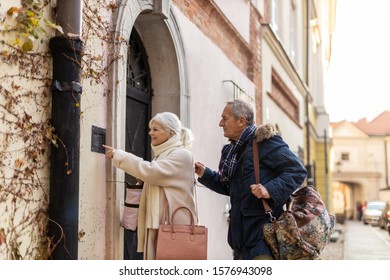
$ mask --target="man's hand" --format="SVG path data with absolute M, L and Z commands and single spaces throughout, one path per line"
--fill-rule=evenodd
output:
M 263 198 L 267 199 L 271 197 L 270 196 L 267 190 L 263 185 L 259 184 L 254 184 L 250 186 L 253 195 L 260 199 Z
M 200 178 L 202 177 L 204 173 L 206 168 L 202 163 L 198 162 L 196 162 L 195 165 L 195 172 L 198 176 Z

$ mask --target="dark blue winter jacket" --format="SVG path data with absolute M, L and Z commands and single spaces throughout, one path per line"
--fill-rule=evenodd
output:
M 230 221 L 228 235 L 228 243 L 235 252 L 241 254 L 244 259 L 252 259 L 258 255 L 271 255 L 268 246 L 264 243 L 262 228 L 265 223 L 269 222 L 269 216 L 266 214 L 261 200 L 254 196 L 251 191 L 250 185 L 255 184 L 255 179 L 253 159 L 253 142 L 249 141 L 243 151 L 239 158 L 238 166 L 229 183 L 222 184 L 219 173 L 206 168 L 204 175 L 198 181 L 215 192 L 225 195 L 230 196 L 231 209 L 230 210 Z M 288 197 L 304 182 L 307 174 L 306 170 L 299 158 L 294 154 L 280 136 L 274 133 L 273 129 L 268 125 L 264 125 L 257 128 L 256 134 L 259 153 L 260 171 L 260 183 L 266 188 L 269 193 L 271 198 L 266 200 L 272 209 L 275 217 L 279 217 L 283 210 L 283 206 Z

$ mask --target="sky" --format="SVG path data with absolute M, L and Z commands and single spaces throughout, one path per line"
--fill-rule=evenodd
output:
M 390 109 L 390 0 L 337 0 L 336 24 L 332 48 L 332 56 L 328 71 L 328 76 L 326 84 L 325 104 L 331 123 L 343 120 L 354 121 L 364 118 L 370 121 L 384 111 Z

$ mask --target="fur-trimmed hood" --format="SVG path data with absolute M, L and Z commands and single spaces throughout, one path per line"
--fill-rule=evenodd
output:
M 277 132 L 275 128 L 272 124 L 264 124 L 259 126 L 258 126 L 255 133 L 256 134 L 257 142 L 260 142 L 266 139 L 268 139 L 272 137 L 277 134 Z

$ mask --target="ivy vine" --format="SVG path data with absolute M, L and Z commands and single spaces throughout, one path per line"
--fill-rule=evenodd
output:
M 48 49 L 48 40 L 58 32 L 62 33 L 62 28 L 54 23 L 52 19 L 45 17 L 46 14 L 53 15 L 55 2 L 50 0 L 20 0 L 20 5 L 8 8 L 5 14 L 0 14 L 0 69 L 8 69 L 0 72 L 0 259 L 48 259 L 59 242 L 48 236 L 47 229 L 49 221 L 61 226 L 55 221 L 50 221 L 48 215 L 50 174 L 50 145 L 60 148 L 65 148 L 55 133 L 55 128 L 50 124 L 51 106 L 51 55 Z M 107 49 L 110 44 L 126 43 L 111 32 L 110 18 L 117 8 L 113 1 L 95 0 L 93 6 L 90 1 L 84 0 L 83 19 L 83 41 L 85 45 L 81 67 L 83 80 L 103 85 L 103 94 L 107 94 L 107 80 L 108 70 L 112 62 L 121 58 L 112 54 L 109 61 L 104 52 L 96 53 L 94 45 L 90 40 L 98 40 L 102 45 L 102 50 Z

